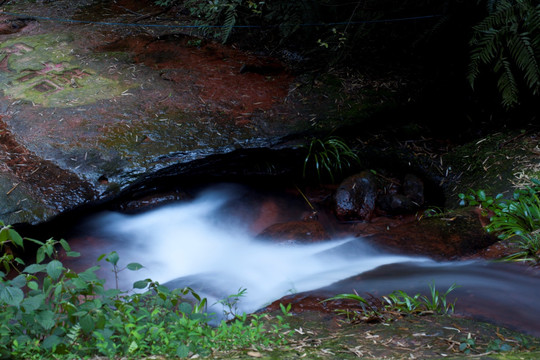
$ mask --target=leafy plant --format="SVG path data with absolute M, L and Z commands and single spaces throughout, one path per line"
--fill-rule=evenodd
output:
M 207 356 L 216 351 L 253 347 L 261 349 L 286 343 L 288 326 L 280 316 L 271 321 L 263 315 L 249 317 L 243 314 L 230 323 L 224 321 L 216 327 L 209 326 L 211 315 L 204 312 L 206 301 L 190 288 L 172 290 L 148 278 L 135 282 L 132 287 L 139 292 L 133 293 L 114 288 L 106 289 L 104 280 L 97 277 L 98 265 L 78 273 L 66 268 L 60 260 L 60 253 L 64 252 L 69 256 L 78 256 L 70 248 L 67 241 L 50 239 L 44 242 L 23 238 L 9 226 L 2 225 L 0 232 L 0 250 L 4 254 L 0 261 L 6 272 L 0 272 L 0 357 L 18 359 L 63 358 L 69 359 L 102 356 L 110 358 L 159 356 L 184 358 L 193 355 Z M 13 256 L 9 247 L 22 247 L 25 241 L 30 241 L 39 245 L 36 255 L 36 262 L 24 267 L 23 261 Z M 119 255 L 115 252 L 99 256 L 111 265 L 115 278 L 124 270 L 136 271 L 143 267 L 137 263 L 131 263 L 124 267 L 119 266 Z
M 391 309 L 395 311 L 407 313 L 422 313 L 431 312 L 439 314 L 447 314 L 454 313 L 455 303 L 448 303 L 447 298 L 448 294 L 460 286 L 453 284 L 444 293 L 440 293 L 433 282 L 429 284 L 430 293 L 429 297 L 424 295 L 418 294 L 411 296 L 401 290 L 395 291 L 389 295 L 383 297 Z
M 539 65 L 540 53 L 540 6 L 536 0 L 488 0 L 487 4 L 488 16 L 473 28 L 474 32 L 470 44 L 472 49 L 468 73 L 468 80 L 473 87 L 484 66 L 489 67 L 498 76 L 497 87 L 502 97 L 502 103 L 504 107 L 509 108 L 517 104 L 520 96 L 520 88 L 524 88 L 534 95 L 538 95 L 540 91 L 540 69 Z
M 490 342 L 487 347 L 487 351 L 500 352 L 505 352 L 513 350 L 513 347 L 507 343 L 502 341 L 501 339 L 497 339 Z
M 474 350 L 476 346 L 476 341 L 475 343 L 474 337 L 473 339 L 470 333 L 469 333 L 466 338 L 461 338 L 459 347 L 459 351 L 460 351 L 466 354 L 470 354 L 472 350 Z
M 496 234 L 501 240 L 509 239 L 521 250 L 506 258 L 507 260 L 528 261 L 536 263 L 540 260 L 540 200 L 538 195 L 540 192 L 540 181 L 537 179 L 531 179 L 532 185 L 524 189 L 516 190 L 510 200 L 504 199 L 502 194 L 499 194 L 494 198 L 487 196 L 483 190 L 475 191 L 471 191 L 468 195 L 460 194 L 459 196 L 462 200 L 461 205 L 467 205 L 479 206 L 486 210 L 484 214 L 490 217 L 490 222 L 486 227 L 486 231 Z
M 358 155 L 349 147 L 343 139 L 335 136 L 332 136 L 322 139 L 314 137 L 310 140 L 309 145 L 303 147 L 308 150 L 304 160 L 303 169 L 303 176 L 307 178 L 308 170 L 314 169 L 320 182 L 324 176 L 328 175 L 331 181 L 334 182 L 335 176 L 342 173 L 343 171 L 360 162 Z
M 241 287 L 236 294 L 232 294 L 225 298 L 220 300 L 217 302 L 223 306 L 223 312 L 226 318 L 232 317 L 233 318 L 239 318 L 238 311 L 238 304 L 241 298 L 247 293 L 247 289 Z

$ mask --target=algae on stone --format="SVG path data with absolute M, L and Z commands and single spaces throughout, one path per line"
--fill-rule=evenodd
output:
M 84 66 L 77 58 L 70 44 L 73 40 L 69 35 L 54 34 L 49 34 L 23 37 L 7 40 L 0 45 L 0 89 L 9 97 L 25 100 L 48 107 L 68 107 L 89 104 L 97 101 L 114 97 L 122 94 L 132 86 L 115 79 L 104 77 L 88 66 Z

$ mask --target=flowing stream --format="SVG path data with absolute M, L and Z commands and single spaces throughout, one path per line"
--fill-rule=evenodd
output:
M 480 261 L 441 263 L 425 258 L 384 253 L 358 238 L 347 238 L 312 244 L 279 243 L 255 237 L 248 225 L 238 218 L 235 208 L 243 191 L 237 187 L 226 186 L 204 191 L 194 200 L 161 207 L 157 209 L 134 215 L 114 213 L 102 213 L 87 221 L 78 231 L 92 240 L 74 242 L 74 249 L 83 253 L 86 259 L 96 259 L 100 254 L 115 250 L 120 254 L 121 265 L 137 261 L 145 266 L 137 272 L 124 271 L 120 273 L 120 287 L 129 290 L 133 281 L 149 278 L 172 287 L 192 286 L 201 296 L 207 297 L 212 312 L 222 313 L 222 306 L 216 302 L 243 289 L 248 289 L 240 301 L 238 311 L 252 312 L 286 295 L 319 289 L 336 293 L 356 290 L 381 296 L 398 289 L 413 293 L 420 291 L 427 293 L 429 283 L 434 282 L 443 293 L 454 282 L 462 287 L 451 294 L 451 300 L 458 296 L 457 311 L 462 307 L 462 313 L 516 327 L 534 334 L 540 334 L 540 278 L 537 273 L 526 272 L 511 266 Z M 111 284 L 113 275 L 107 271 L 103 273 Z

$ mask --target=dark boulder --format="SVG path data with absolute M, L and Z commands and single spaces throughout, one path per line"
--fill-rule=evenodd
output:
M 375 176 L 370 171 L 365 171 L 347 178 L 340 184 L 334 196 L 335 208 L 335 214 L 339 220 L 365 220 L 369 221 L 373 215 L 375 208 L 378 188 Z
M 402 189 L 403 187 L 403 194 L 414 203 L 419 207 L 424 204 L 424 184 L 422 180 L 416 176 L 411 174 L 407 174 L 404 179 Z

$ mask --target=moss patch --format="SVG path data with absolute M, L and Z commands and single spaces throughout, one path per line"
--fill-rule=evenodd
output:
M 23 37 L 4 41 L 0 47 L 0 88 L 6 95 L 18 99 L 22 99 L 48 107 L 69 107 L 93 103 L 97 101 L 117 96 L 129 89 L 129 85 L 120 81 L 98 75 L 104 72 L 82 64 L 77 58 L 71 45 L 73 38 L 69 35 L 51 33 L 51 34 Z

